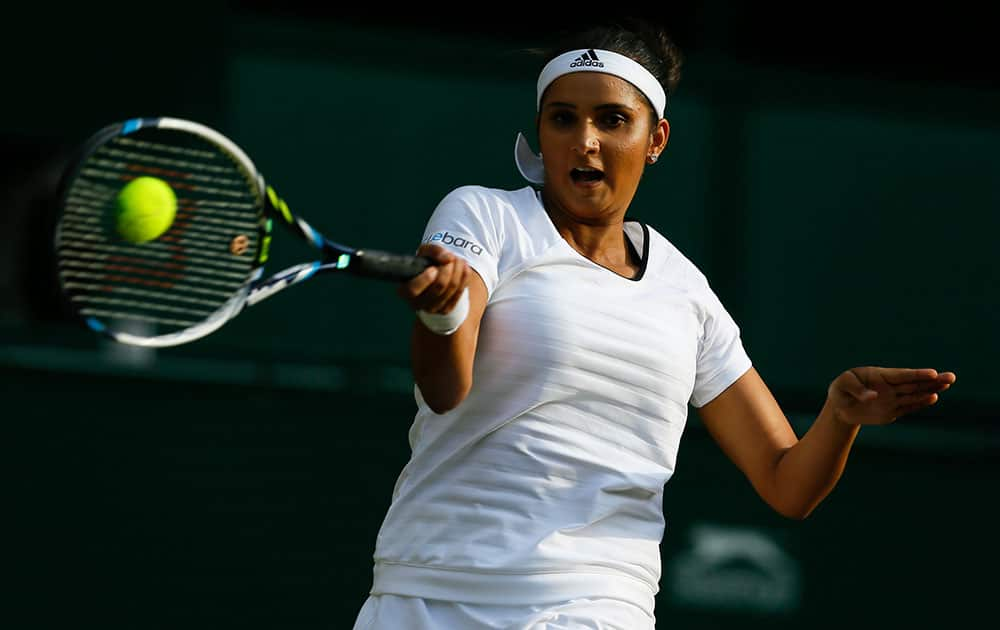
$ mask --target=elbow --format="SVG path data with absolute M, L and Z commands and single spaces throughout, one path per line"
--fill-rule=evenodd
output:
M 459 399 L 450 400 L 444 399 L 427 399 L 425 396 L 425 401 L 430 409 L 437 415 L 442 415 L 452 410 L 460 404 L 461 400 Z
M 780 515 L 791 520 L 795 520 L 800 521 L 804 520 L 812 513 L 816 506 L 815 504 L 784 505 L 771 503 L 771 507 Z
M 421 394 L 425 403 L 435 414 L 442 415 L 452 410 L 457 407 L 465 400 L 471 388 L 471 383 L 465 384 L 463 383 L 453 387 L 443 388 L 429 388 L 427 392 L 421 387 Z
M 783 492 L 773 489 L 769 492 L 758 492 L 760 498 L 772 509 L 778 514 L 788 519 L 801 521 L 807 518 L 813 511 L 820 501 L 815 498 L 798 493 Z
M 812 510 L 791 510 L 780 511 L 779 509 L 778 513 L 787 518 L 791 520 L 802 521 L 804 520 L 811 514 Z

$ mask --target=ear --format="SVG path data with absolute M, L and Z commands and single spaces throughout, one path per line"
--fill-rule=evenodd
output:
M 651 136 L 651 143 L 649 151 L 650 156 L 654 155 L 658 157 L 665 149 L 667 145 L 670 133 L 670 125 L 666 118 L 661 118 L 652 131 Z

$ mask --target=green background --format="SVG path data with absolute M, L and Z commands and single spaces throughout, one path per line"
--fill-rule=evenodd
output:
M 80 329 L 54 299 L 47 259 L 53 178 L 75 144 L 107 122 L 139 115 L 174 115 L 212 124 L 240 144 L 293 208 L 336 241 L 411 252 L 436 201 L 457 185 L 522 186 L 511 159 L 516 131 L 533 132 L 533 86 L 538 64 L 515 38 L 271 14 L 208 3 L 198 21 L 174 14 L 143 30 L 126 14 L 63 16 L 55 25 L 26 20 L 9 82 L 23 98 L 4 100 L 3 146 L 12 165 L 5 182 L 0 290 L 0 358 L 14 581 L 10 627 L 349 628 L 371 582 L 371 550 L 396 477 L 408 454 L 406 435 L 414 408 L 407 366 L 410 313 L 387 286 L 338 277 L 306 284 L 255 307 L 214 335 L 190 346 L 151 353 L 113 346 Z M 771 514 L 692 415 L 665 502 L 664 578 L 656 606 L 660 627 L 835 627 L 860 620 L 925 628 L 986 615 L 997 556 L 995 504 L 1000 438 L 993 423 L 1000 401 L 992 370 L 998 352 L 996 247 L 1000 92 L 976 86 L 764 63 L 704 46 L 689 55 L 685 77 L 670 106 L 671 139 L 663 160 L 647 172 L 631 214 L 655 226 L 701 267 L 740 325 L 750 355 L 801 435 L 819 408 L 829 381 L 845 368 L 869 364 L 932 367 L 957 371 L 960 381 L 938 406 L 888 427 L 863 429 L 841 485 L 804 523 Z M 754 564 L 728 566 L 729 588 L 692 599 L 673 580 L 697 530 L 708 526 L 755 535 L 775 543 L 792 568 L 793 594 L 769 609 Z M 309 251 L 279 233 L 272 270 L 298 261 Z

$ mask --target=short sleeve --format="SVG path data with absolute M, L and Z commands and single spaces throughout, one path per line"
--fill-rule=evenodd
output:
M 690 403 L 695 407 L 701 407 L 710 402 L 748 371 L 752 365 L 751 361 L 745 350 L 740 337 L 740 329 L 714 292 L 706 288 L 703 304 L 705 317 L 703 325 L 703 333 L 699 341 L 695 382 Z
M 421 243 L 433 243 L 443 246 L 462 258 L 478 273 L 485 283 L 489 296 L 494 292 L 498 282 L 499 254 L 502 242 L 496 218 L 497 213 L 487 189 L 473 186 L 467 186 L 456 189 L 445 196 L 436 208 L 428 222 Z

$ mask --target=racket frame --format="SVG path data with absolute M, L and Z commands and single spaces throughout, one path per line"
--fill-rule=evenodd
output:
M 186 132 L 207 140 L 229 155 L 241 171 L 255 197 L 258 213 L 258 248 L 247 278 L 228 300 L 200 323 L 177 331 L 153 336 L 145 336 L 122 330 L 112 330 L 98 318 L 81 314 L 82 319 L 92 330 L 123 344 L 150 348 L 169 347 L 191 342 L 213 333 L 245 309 L 291 286 L 324 272 L 347 271 L 356 275 L 395 281 L 403 281 L 416 275 L 432 263 L 428 259 L 371 250 L 358 250 L 327 239 L 307 222 L 290 211 L 287 205 L 267 183 L 247 154 L 231 140 L 216 130 L 194 121 L 168 117 L 136 118 L 107 126 L 91 136 L 61 183 L 61 205 L 65 207 L 71 186 L 86 161 L 97 149 L 116 137 L 130 134 L 141 129 L 156 128 Z M 274 221 L 282 223 L 288 230 L 321 252 L 320 259 L 291 266 L 264 279 L 264 266 L 269 256 Z M 62 241 L 60 220 L 55 237 L 56 246 Z M 68 292 L 59 273 L 63 294 Z

